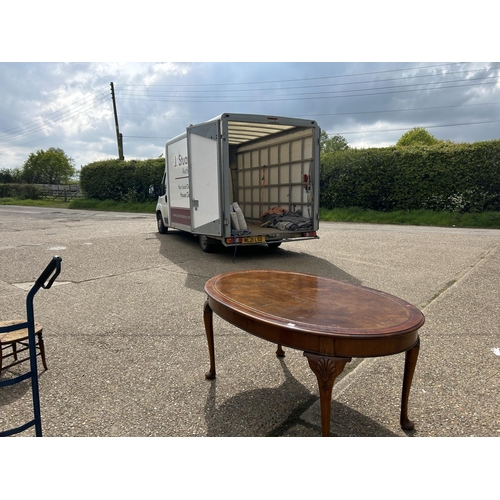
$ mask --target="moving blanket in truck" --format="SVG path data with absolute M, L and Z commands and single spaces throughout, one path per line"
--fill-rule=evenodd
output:
M 303 217 L 301 210 L 298 210 L 294 212 L 289 212 L 283 209 L 277 209 L 275 208 L 263 214 L 262 219 L 264 222 L 261 226 L 278 228 L 280 230 L 289 230 L 293 231 L 298 230 L 312 230 L 313 228 L 312 220 L 309 218 Z

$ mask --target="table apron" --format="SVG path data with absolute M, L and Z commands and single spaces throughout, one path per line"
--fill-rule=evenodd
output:
M 405 352 L 415 345 L 419 338 L 418 330 L 419 329 L 396 336 L 392 336 L 385 338 L 336 338 L 335 347 L 335 355 L 339 356 L 360 357 L 374 357 L 385 356 Z
M 208 296 L 208 302 L 211 309 L 220 317 L 235 326 L 255 336 L 276 344 L 303 351 L 307 351 L 330 356 L 357 357 L 377 357 L 401 353 L 411 348 L 418 341 L 418 329 L 411 331 L 385 337 L 375 336 L 339 336 L 296 330 L 246 316 L 222 304 Z

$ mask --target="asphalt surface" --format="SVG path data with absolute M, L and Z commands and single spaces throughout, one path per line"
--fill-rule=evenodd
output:
M 204 285 L 211 276 L 228 271 L 250 269 L 277 269 L 311 273 L 372 287 L 398 296 L 421 308 L 427 320 L 421 331 L 421 347 L 409 401 L 409 416 L 415 423 L 415 431 L 405 432 L 398 426 L 404 355 L 352 361 L 335 384 L 332 399 L 331 436 L 353 436 L 450 437 L 467 436 L 500 437 L 500 305 L 500 231 L 334 223 L 321 223 L 318 240 L 284 244 L 277 250 L 255 247 L 204 254 L 193 236 L 175 231 L 159 236 L 153 216 L 146 215 L 0 206 L 0 321 L 25 316 L 25 295 L 54 254 L 62 256 L 62 272 L 52 289 L 39 291 L 35 299 L 35 319 L 44 326 L 48 371 L 39 370 L 43 434 L 47 436 L 321 436 L 318 383 L 302 353 L 286 348 L 286 358 L 276 359 L 275 346 L 241 331 L 214 315 L 217 380 L 209 381 L 203 377 L 210 364 L 203 323 Z M 5 430 L 32 419 L 30 383 L 25 382 L 0 389 L 0 429 Z M 22 372 L 25 365 L 2 371 L 2 380 Z M 21 435 L 35 435 L 32 428 Z

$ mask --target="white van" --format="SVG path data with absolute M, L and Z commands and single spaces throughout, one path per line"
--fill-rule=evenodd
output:
M 165 233 L 171 228 L 188 232 L 198 237 L 202 251 L 210 252 L 217 243 L 225 246 L 246 245 L 267 245 L 274 248 L 284 242 L 318 238 L 317 233 L 319 222 L 319 155 L 320 129 L 316 121 L 273 116 L 225 113 L 209 121 L 187 127 L 186 132 L 168 141 L 165 150 L 166 167 L 158 194 L 156 213 L 158 232 Z

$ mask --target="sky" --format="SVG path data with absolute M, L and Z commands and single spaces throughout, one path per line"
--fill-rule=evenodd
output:
M 352 28 L 336 22 L 334 17 L 326 21 L 315 15 L 319 29 L 310 30 L 311 22 L 304 22 L 302 11 L 291 19 L 282 19 L 274 10 L 276 22 L 245 12 L 246 24 L 237 22 L 233 16 L 203 23 L 204 15 L 210 16 L 208 7 L 200 8 L 193 19 L 188 11 L 177 12 L 156 23 L 151 15 L 154 4 L 146 1 L 145 26 L 135 30 L 117 30 L 116 38 L 110 31 L 118 25 L 110 21 L 114 11 L 100 9 L 100 18 L 82 12 L 80 29 L 72 24 L 54 32 L 37 21 L 37 16 L 45 14 L 35 6 L 33 16 L 23 22 L 27 31 L 34 33 L 36 42 L 10 51 L 0 50 L 0 169 L 21 167 L 31 153 L 53 147 L 63 149 L 78 169 L 91 162 L 118 157 L 116 127 L 111 89 L 113 83 L 119 132 L 123 135 L 124 159 L 157 158 L 163 154 L 166 141 L 183 132 L 188 125 L 202 122 L 226 112 L 272 115 L 312 119 L 328 134 L 344 136 L 350 147 L 361 148 L 393 146 L 405 132 L 415 127 L 423 127 L 437 138 L 458 142 L 471 142 L 500 139 L 500 62 L 491 61 L 490 50 L 473 50 L 470 36 L 446 32 L 436 19 L 426 16 L 427 46 L 409 44 L 413 33 L 421 33 L 417 26 L 391 22 L 389 32 L 369 22 L 371 11 Z M 488 20 L 483 17 L 481 27 L 473 39 L 480 42 L 489 33 Z M 141 26 L 141 14 L 127 12 L 122 22 Z M 14 26 L 1 34 L 2 47 L 16 32 Z M 8 7 L 20 14 L 23 7 Z M 256 2 L 262 9 L 266 2 Z M 466 22 L 468 14 L 458 20 Z

